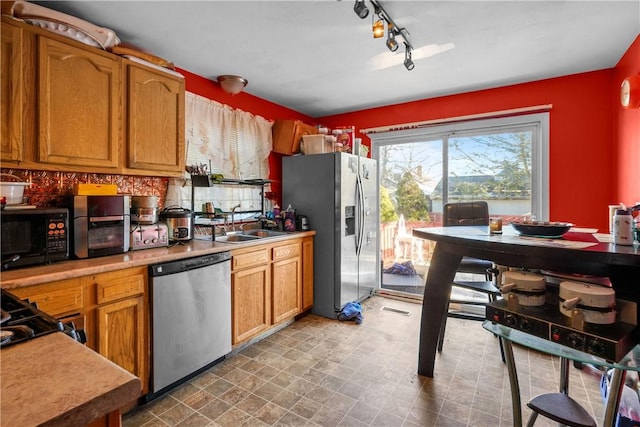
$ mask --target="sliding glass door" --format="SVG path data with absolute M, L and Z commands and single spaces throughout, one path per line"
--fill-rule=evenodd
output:
M 387 291 L 422 295 L 424 280 L 427 274 L 434 243 L 413 238 L 412 229 L 417 228 L 442 226 L 443 205 L 449 202 L 479 200 L 488 201 L 491 216 L 501 216 L 505 225 L 515 218 L 534 216 L 541 219 L 548 217 L 547 189 L 547 114 L 537 114 L 525 116 L 468 122 L 376 134 L 371 135 L 374 156 L 378 158 L 379 169 L 382 278 L 381 289 Z

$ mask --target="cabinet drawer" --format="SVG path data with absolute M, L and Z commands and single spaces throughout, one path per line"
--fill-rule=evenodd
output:
M 72 279 L 40 285 L 10 290 L 10 292 L 21 298 L 28 298 L 31 302 L 36 303 L 39 309 L 54 317 L 59 317 L 65 314 L 81 312 L 84 306 L 84 288 L 80 280 L 76 279 Z
M 269 263 L 269 253 L 267 248 L 266 248 L 246 253 L 236 254 L 232 254 L 232 270 L 237 270 L 258 265 L 263 265 Z
M 301 251 L 300 250 L 300 241 L 295 243 L 279 246 L 274 247 L 273 250 L 272 257 L 274 261 L 287 258 L 299 256 Z
M 97 303 L 101 304 L 136 295 L 143 294 L 145 289 L 146 275 L 146 268 L 131 269 L 102 274 L 94 276 L 96 287 Z

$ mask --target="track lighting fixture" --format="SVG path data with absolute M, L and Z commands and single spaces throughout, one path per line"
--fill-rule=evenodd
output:
M 384 36 L 384 24 L 382 19 L 378 19 L 373 25 L 372 27 L 373 33 L 373 37 L 376 38 L 380 38 Z
M 396 37 L 400 36 L 405 47 L 405 56 L 404 65 L 407 70 L 413 70 L 415 65 L 412 60 L 411 53 L 413 47 L 409 39 L 409 33 L 407 29 L 403 27 L 399 27 L 382 5 L 381 0 L 368 0 L 373 7 L 372 22 L 373 38 L 380 38 L 384 37 L 386 23 L 387 27 L 387 38 L 385 43 L 388 49 L 392 52 L 396 52 L 399 47 L 399 42 Z M 367 18 L 369 11 L 364 0 L 356 0 L 354 7 L 355 13 L 362 19 Z
M 369 14 L 369 10 L 366 5 L 364 0 L 356 0 L 355 3 L 354 7 L 354 11 L 361 19 L 365 19 L 368 15 Z
M 386 43 L 387 48 L 392 52 L 395 52 L 398 48 L 399 47 L 398 43 L 395 39 L 396 31 L 392 23 L 388 23 L 388 35 Z
M 414 62 L 412 61 L 411 48 L 410 46 L 405 43 L 405 56 L 404 65 L 407 70 L 413 70 L 415 66 Z

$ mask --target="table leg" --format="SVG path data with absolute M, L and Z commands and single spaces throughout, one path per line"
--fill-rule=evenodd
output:
M 451 291 L 451 284 L 454 278 L 462 256 L 448 250 L 447 245 L 440 242 L 436 244 L 425 283 L 420 332 L 418 374 L 433 378 L 434 365 L 441 325 Z
M 612 376 L 607 400 L 605 410 L 604 421 L 603 425 L 612 427 L 616 425 L 616 422 L 621 395 L 626 375 L 626 371 L 622 369 L 615 369 Z
M 519 384 L 511 340 L 503 339 L 504 354 L 506 361 L 509 376 L 512 405 L 513 427 L 521 427 L 522 425 L 521 401 L 519 389 Z
M 562 357 L 559 359 L 560 367 L 560 383 L 559 392 L 568 395 L 569 393 L 569 359 Z

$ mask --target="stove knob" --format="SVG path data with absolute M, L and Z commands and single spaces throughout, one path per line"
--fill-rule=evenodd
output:
M 593 340 L 589 342 L 587 351 L 591 354 L 596 355 L 603 356 L 606 352 L 606 348 L 605 344 L 601 341 L 597 339 L 593 339 Z
M 151 242 L 154 244 L 158 242 L 158 239 L 156 238 L 152 238 Z
M 528 319 L 524 318 L 520 320 L 520 329 L 524 331 L 527 331 L 531 329 L 531 323 Z
M 578 349 L 583 347 L 584 345 L 584 338 L 582 335 L 574 333 L 570 333 L 567 337 L 567 342 L 570 347 Z
M 510 327 L 514 327 L 517 326 L 517 318 L 514 316 L 510 314 L 506 314 L 504 320 L 506 325 Z
M 149 239 L 144 239 L 143 243 L 145 244 L 149 244 L 150 243 Z

